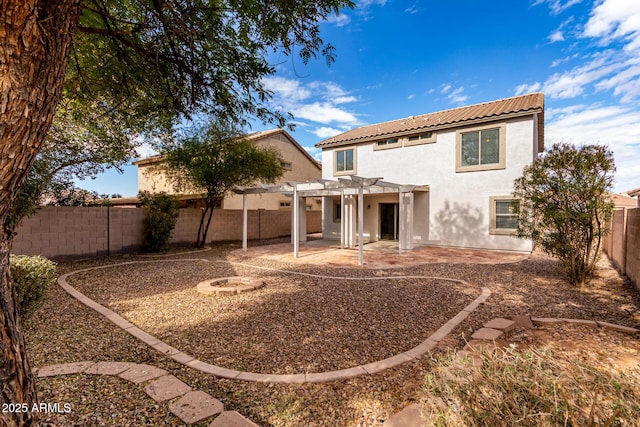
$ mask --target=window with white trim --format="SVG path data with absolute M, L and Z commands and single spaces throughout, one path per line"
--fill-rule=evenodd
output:
M 354 146 L 350 148 L 344 149 L 334 151 L 334 175 L 351 175 L 356 173 L 356 151 Z
M 518 219 L 518 201 L 508 196 L 501 196 L 499 197 L 490 197 L 490 234 L 504 234 L 511 235 L 516 231 Z
M 506 145 L 505 136 L 505 124 L 503 123 L 461 130 L 457 131 L 456 156 L 456 172 L 475 171 L 484 170 L 501 169 L 505 168 Z

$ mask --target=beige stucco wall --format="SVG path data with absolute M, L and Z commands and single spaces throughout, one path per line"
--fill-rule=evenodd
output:
M 283 133 L 275 133 L 271 132 L 265 138 L 256 138 L 255 143 L 260 146 L 270 146 L 275 148 L 281 153 L 283 161 L 291 164 L 291 170 L 287 170 L 278 182 L 287 182 L 291 181 L 300 182 L 315 181 L 321 178 L 321 169 L 303 152 L 301 147 L 292 141 Z M 155 163 L 149 163 L 142 161 L 138 166 L 138 191 L 158 192 L 162 191 L 172 194 L 176 194 L 175 189 Z M 281 202 L 291 202 L 290 198 L 278 193 L 266 194 L 247 196 L 248 209 L 291 210 L 287 207 L 281 208 Z M 230 195 L 223 200 L 222 209 L 242 209 L 242 196 L 236 195 Z M 306 204 L 308 210 L 321 210 L 321 199 L 309 199 Z
M 88 258 L 139 251 L 143 244 L 144 222 L 147 212 L 144 208 L 130 209 L 107 207 L 47 207 L 42 208 L 33 216 L 24 219 L 17 229 L 17 234 L 14 238 L 11 253 L 18 255 L 39 255 L 58 260 L 78 258 Z M 288 236 L 291 232 L 291 213 L 282 211 L 252 210 L 248 212 L 248 238 L 252 240 Z M 208 235 L 207 242 L 242 240 L 242 211 L 215 209 Z M 180 215 L 170 241 L 171 244 L 187 244 L 195 241 L 200 220 L 201 210 L 188 208 L 180 210 Z M 306 219 L 307 234 L 321 232 L 321 212 L 307 212 Z

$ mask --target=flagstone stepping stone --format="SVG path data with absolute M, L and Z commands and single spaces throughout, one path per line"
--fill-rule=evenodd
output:
M 178 400 L 169 405 L 169 410 L 187 424 L 192 424 L 201 421 L 214 415 L 220 413 L 224 410 L 224 405 L 218 400 L 212 397 L 208 394 L 202 391 L 190 391 L 183 396 Z
M 81 373 L 96 363 L 88 361 L 86 362 L 78 362 L 74 363 L 60 364 L 52 365 L 41 368 L 37 371 L 37 377 L 44 377 L 73 374 L 77 373 Z
M 118 375 L 121 378 L 132 382 L 138 384 L 149 380 L 154 379 L 167 374 L 167 371 L 156 367 L 144 364 L 138 364 L 133 367 L 125 371 Z
M 503 335 L 503 331 L 495 329 L 483 327 L 477 330 L 471 337 L 472 339 L 481 340 L 494 340 L 498 338 Z
M 250 421 L 237 412 L 235 411 L 225 411 L 216 418 L 208 427 L 258 427 L 258 425 Z
M 134 363 L 128 362 L 109 362 L 105 361 L 96 363 L 83 372 L 88 374 L 107 375 L 117 375 L 138 365 Z
M 162 402 L 184 395 L 193 389 L 172 375 L 167 375 L 158 378 L 146 386 L 144 390 L 148 395 L 158 402 Z

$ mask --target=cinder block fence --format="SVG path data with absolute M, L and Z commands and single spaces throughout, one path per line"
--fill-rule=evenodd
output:
M 144 222 L 147 212 L 142 208 L 86 207 L 43 207 L 37 214 L 22 221 L 13 240 L 12 254 L 40 255 L 56 260 L 84 258 L 134 252 L 141 249 L 143 242 Z M 248 211 L 248 236 L 249 240 L 266 239 L 291 235 L 291 211 L 272 211 L 260 209 Z M 238 241 L 242 239 L 242 210 L 215 210 L 207 237 L 207 242 L 222 241 Z M 174 245 L 185 245 L 195 241 L 201 214 L 200 209 L 181 209 L 179 218 L 170 243 Z M 321 232 L 321 211 L 307 211 L 307 233 Z
M 639 291 L 640 289 L 640 208 L 621 208 L 615 210 L 608 236 L 605 237 L 603 244 L 604 251 L 608 256 L 619 271 L 627 276 Z

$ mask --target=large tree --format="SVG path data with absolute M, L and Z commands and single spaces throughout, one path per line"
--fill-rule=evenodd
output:
M 216 203 L 230 193 L 233 188 L 258 183 L 274 183 L 284 172 L 280 153 L 274 147 L 261 147 L 246 138 L 246 136 L 231 123 L 219 119 L 215 119 L 196 129 L 189 135 L 178 138 L 174 144 L 165 147 L 164 159 L 159 168 L 174 185 L 174 189 L 179 192 L 200 192 L 205 194 L 205 208 L 202 212 L 195 246 L 200 248 L 204 246 Z
M 516 180 L 514 186 L 514 196 L 518 201 L 517 205 L 519 210 L 517 235 L 534 241 L 544 251 L 555 257 L 561 262 L 571 284 L 583 286 L 593 271 L 599 255 L 600 243 L 612 214 L 613 204 L 609 198 L 615 169 L 612 152 L 602 145 L 585 145 L 579 148 L 567 143 L 557 143 L 539 159 L 524 169 L 523 176 Z
M 96 105 L 118 128 L 149 134 L 167 131 L 182 118 L 202 112 L 224 116 L 242 125 L 251 116 L 281 124 L 288 118 L 285 112 L 271 110 L 267 102 L 271 95 L 262 84 L 262 78 L 275 71 L 266 59 L 270 47 L 289 54 L 296 48 L 304 61 L 319 54 L 332 61 L 333 49 L 319 38 L 318 23 L 343 7 L 353 7 L 352 0 L 320 0 L 311 2 L 251 0 L 1 0 L 0 6 L 0 223 L 3 227 L 0 240 L 0 403 L 15 402 L 30 404 L 36 401 L 35 386 L 26 355 L 8 263 L 12 232 L 8 219 L 16 196 L 47 135 L 60 100 L 68 100 L 71 109 L 91 121 L 91 105 Z M 13 425 L 32 424 L 32 413 L 4 413 L 0 414 L 0 424 Z

